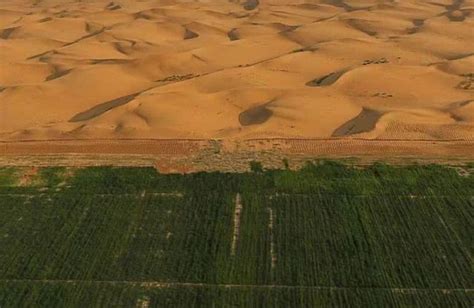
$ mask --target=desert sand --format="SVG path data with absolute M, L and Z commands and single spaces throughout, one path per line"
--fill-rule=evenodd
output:
M 0 0 L 0 137 L 2 141 L 84 139 L 213 139 L 291 138 L 410 140 L 474 140 L 474 0 L 251 0 L 241 1 L 213 0 L 203 1 L 148 0 L 80 1 L 52 0 Z

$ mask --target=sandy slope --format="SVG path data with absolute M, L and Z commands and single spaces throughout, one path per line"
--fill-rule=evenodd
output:
M 130 1 L 0 0 L 0 140 L 95 138 L 259 138 L 272 137 L 405 139 L 474 140 L 474 0 L 262 0 L 228 1 L 220 0 L 196 1 L 152 0 Z

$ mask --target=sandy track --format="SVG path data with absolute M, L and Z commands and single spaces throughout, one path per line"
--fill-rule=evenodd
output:
M 312 285 L 293 285 L 271 284 L 218 284 L 194 282 L 139 281 L 85 280 L 58 280 L 18 279 L 4 279 L 0 282 L 15 283 L 48 284 L 87 284 L 108 285 L 106 284 L 119 285 L 141 287 L 153 289 L 182 287 L 197 288 L 205 288 L 207 287 L 245 289 L 251 288 L 272 289 L 298 289 L 321 290 L 378 290 L 384 290 L 402 293 L 406 292 L 410 293 L 426 291 L 438 291 L 447 293 L 454 292 L 461 292 L 472 293 L 474 289 L 468 288 L 406 288 L 359 286 L 346 286 Z
M 379 156 L 402 155 L 400 156 L 424 155 L 428 157 L 441 157 L 474 158 L 474 141 L 462 140 L 379 140 L 334 138 L 328 139 L 297 139 L 273 138 L 271 139 L 218 140 L 195 139 L 127 139 L 79 140 L 18 141 L 0 141 L 0 155 L 7 155 L 28 154 L 32 155 L 41 154 L 114 154 L 189 155 L 212 149 L 225 152 L 252 151 L 258 152 L 273 151 L 291 154 L 328 155 L 328 157 Z
M 90 140 L 0 142 L 0 165 L 35 166 L 80 166 L 103 165 L 128 166 L 154 166 L 163 172 L 228 171 L 247 171 L 252 160 L 261 161 L 265 167 L 284 168 L 283 159 L 288 159 L 292 168 L 297 168 L 309 160 L 318 159 L 344 159 L 363 164 L 381 161 L 400 164 L 417 162 L 422 163 L 444 163 L 456 165 L 474 161 L 474 142 L 459 140 L 443 141 L 423 140 L 381 140 L 333 139 L 264 139 L 240 140 Z

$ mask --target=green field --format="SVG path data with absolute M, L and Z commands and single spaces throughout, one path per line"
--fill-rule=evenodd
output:
M 151 168 L 46 168 L 42 169 L 0 168 L 0 307 L 38 306 L 43 307 L 225 307 L 229 306 L 316 307 L 403 307 L 407 306 L 438 307 L 472 307 L 474 292 L 472 252 L 474 248 L 474 175 L 460 176 L 455 169 L 433 165 L 396 167 L 378 164 L 365 168 L 348 167 L 332 161 L 308 165 L 300 171 L 272 170 L 239 174 L 199 173 L 184 175 L 161 175 Z

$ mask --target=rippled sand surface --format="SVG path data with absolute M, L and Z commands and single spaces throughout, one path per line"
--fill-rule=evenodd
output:
M 15 140 L 125 138 L 333 138 L 474 140 L 474 0 L 393 1 L 349 0 L 295 1 L 291 0 L 205 1 L 66 1 L 60 0 L 12 1 L 0 0 L 0 140 Z

